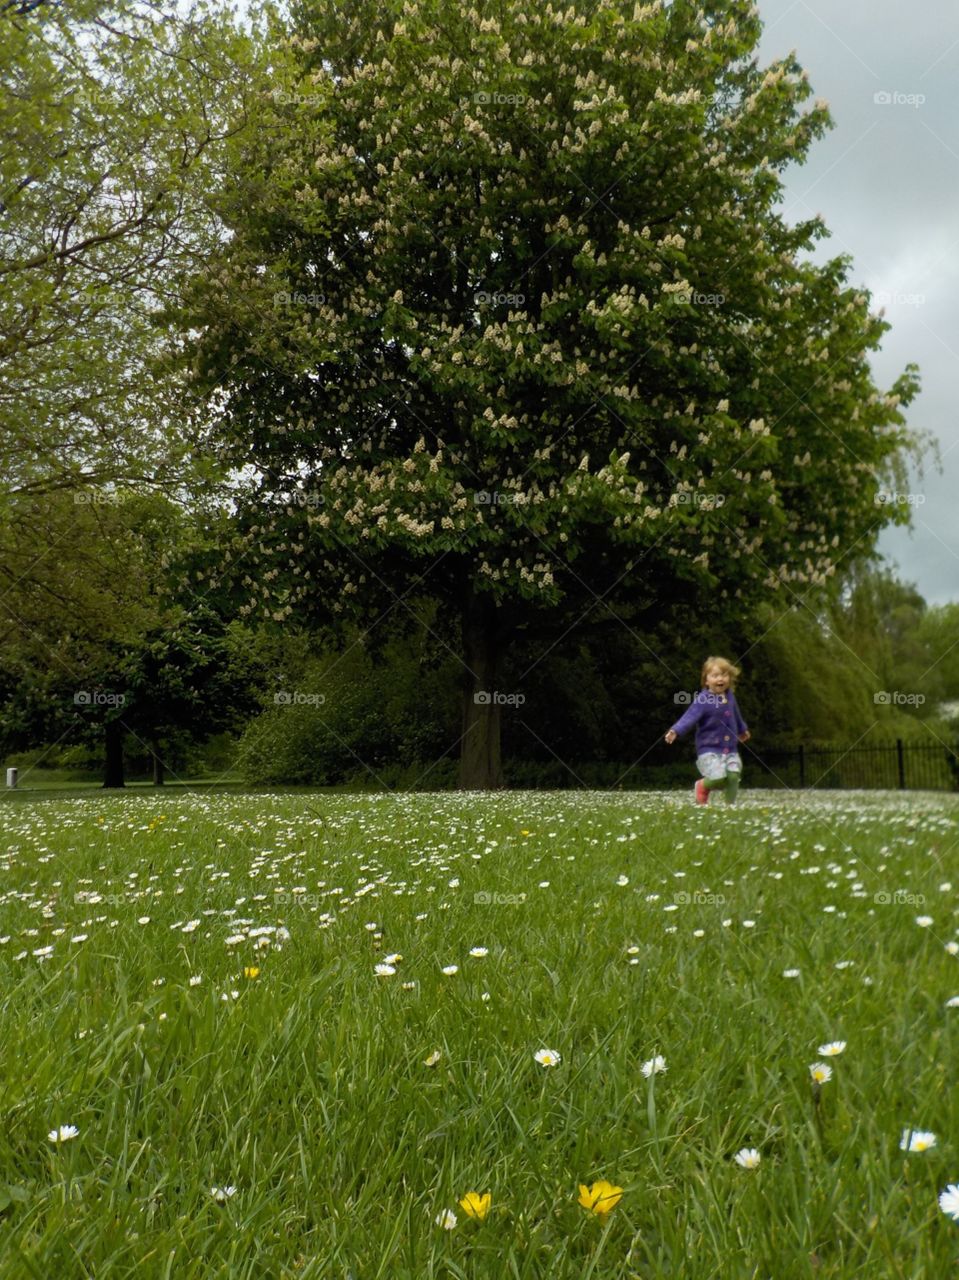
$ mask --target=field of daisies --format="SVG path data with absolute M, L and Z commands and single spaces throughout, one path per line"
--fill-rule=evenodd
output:
M 695 808 L 686 794 L 553 793 L 365 795 L 168 792 L 6 798 L 0 810 L 0 962 L 3 1124 L 0 1128 L 0 1276 L 426 1280 L 430 1277 L 681 1280 L 955 1276 L 959 1255 L 959 798 L 927 795 L 745 793 L 738 806 Z

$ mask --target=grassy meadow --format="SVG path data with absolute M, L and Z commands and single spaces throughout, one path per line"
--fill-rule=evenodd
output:
M 946 1277 L 959 1269 L 959 1226 L 938 1202 L 959 1171 L 959 801 L 947 795 L 743 793 L 739 806 L 696 808 L 684 793 L 256 794 L 179 792 L 6 798 L 0 810 L 0 950 L 3 1124 L 0 1128 L 0 1277 L 411 1280 L 445 1277 L 527 1280 L 763 1280 Z

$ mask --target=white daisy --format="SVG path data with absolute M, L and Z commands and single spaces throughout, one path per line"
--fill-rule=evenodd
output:
M 953 1184 L 949 1184 L 945 1190 L 939 1194 L 939 1203 L 941 1210 L 955 1221 L 959 1222 L 959 1185 Z
M 905 1129 L 902 1134 L 900 1145 L 901 1150 L 912 1152 L 922 1152 L 936 1146 L 937 1141 L 935 1133 Z
M 745 1169 L 754 1169 L 758 1167 L 762 1157 L 757 1149 L 743 1148 L 733 1157 L 736 1163 Z
M 817 1052 L 821 1055 L 829 1057 L 837 1056 L 843 1052 L 846 1046 L 846 1041 L 834 1041 L 818 1046 Z
M 666 1062 L 664 1056 L 657 1055 L 642 1064 L 641 1070 L 644 1077 L 648 1078 L 653 1074 L 665 1072 L 667 1068 Z
M 544 1048 L 538 1051 L 534 1054 L 534 1060 L 541 1065 L 548 1067 L 552 1067 L 558 1064 L 561 1060 L 561 1055 L 556 1051 Z
M 78 1136 L 79 1131 L 77 1127 L 73 1125 L 62 1125 L 48 1133 L 48 1139 L 51 1143 L 58 1144 L 72 1139 Z

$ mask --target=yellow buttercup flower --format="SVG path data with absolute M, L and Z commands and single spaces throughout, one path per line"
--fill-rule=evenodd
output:
M 243 976 L 248 979 L 256 979 L 259 975 L 260 971 L 259 967 L 252 966 L 243 968 Z
M 598 1215 L 605 1215 L 613 1209 L 621 1198 L 623 1189 L 604 1180 L 595 1181 L 588 1189 L 585 1184 L 580 1184 L 579 1203 L 586 1209 Z
M 458 1202 L 467 1216 L 481 1221 L 485 1219 L 489 1210 L 491 1202 L 491 1193 L 482 1194 L 475 1192 L 469 1192 Z

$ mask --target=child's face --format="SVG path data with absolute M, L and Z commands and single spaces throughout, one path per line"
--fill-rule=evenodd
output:
M 729 687 L 729 675 L 727 671 L 717 666 L 712 666 L 707 669 L 706 676 L 706 685 L 710 692 L 716 694 L 722 694 L 727 692 Z

